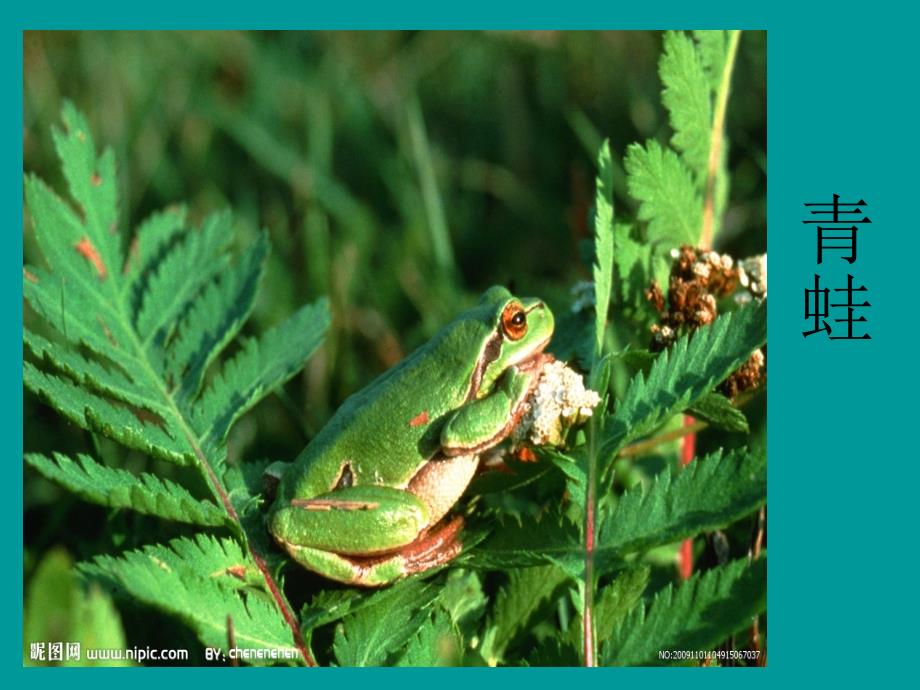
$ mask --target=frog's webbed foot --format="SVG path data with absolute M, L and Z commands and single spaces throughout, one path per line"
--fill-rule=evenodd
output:
M 379 562 L 385 562 L 394 558 L 400 560 L 404 575 L 413 574 L 446 564 L 462 552 L 462 544 L 458 537 L 465 522 L 462 516 L 456 516 L 450 520 L 446 520 L 422 532 L 416 540 L 388 556 L 353 559 L 360 563 L 365 560 L 364 567 L 372 567 Z

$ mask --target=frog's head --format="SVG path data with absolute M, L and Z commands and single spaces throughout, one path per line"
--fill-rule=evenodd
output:
M 482 295 L 479 303 L 481 308 L 487 311 L 489 321 L 493 329 L 489 338 L 486 342 L 480 360 L 481 377 L 477 391 L 478 398 L 487 394 L 496 380 L 510 367 L 520 364 L 540 354 L 550 341 L 554 330 L 554 318 L 550 309 L 538 298 L 518 298 L 502 286 L 493 286 Z

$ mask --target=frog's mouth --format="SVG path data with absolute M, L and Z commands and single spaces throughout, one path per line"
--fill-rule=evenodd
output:
M 555 359 L 551 354 L 544 354 L 544 350 L 551 341 L 552 336 L 550 335 L 531 350 L 521 353 L 520 358 L 510 364 L 519 368 L 526 368 L 539 367 Z

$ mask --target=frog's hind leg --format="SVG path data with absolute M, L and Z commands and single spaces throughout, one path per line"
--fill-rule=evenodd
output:
M 314 548 L 287 544 L 288 552 L 301 564 L 330 578 L 347 584 L 371 587 L 387 585 L 404 576 L 423 571 L 445 564 L 458 555 L 463 546 L 457 537 L 463 525 L 463 517 L 457 517 L 447 523 L 425 531 L 413 542 L 393 553 L 370 557 L 347 556 Z

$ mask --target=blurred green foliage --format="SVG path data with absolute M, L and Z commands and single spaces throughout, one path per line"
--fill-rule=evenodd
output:
M 510 284 L 518 294 L 540 294 L 560 314 L 568 311 L 572 283 L 592 276 L 583 245 L 590 239 L 596 153 L 604 137 L 611 142 L 616 222 L 633 220 L 638 206 L 627 194 L 622 161 L 627 144 L 656 137 L 663 144 L 670 136 L 657 69 L 662 39 L 660 32 L 538 32 L 461 32 L 27 32 L 24 37 L 24 167 L 59 189 L 63 184 L 48 132 L 67 98 L 86 114 L 97 141 L 114 149 L 120 187 L 120 226 L 133 227 L 151 212 L 180 201 L 188 204 L 193 225 L 224 206 L 234 208 L 239 244 L 249 244 L 262 226 L 270 232 L 273 255 L 249 331 L 260 332 L 321 295 L 330 296 L 334 323 L 323 346 L 300 377 L 241 421 L 231 436 L 230 457 L 291 459 L 346 397 L 412 350 L 492 283 Z M 740 258 L 765 251 L 766 147 L 765 33 L 747 32 L 742 36 L 728 109 L 730 196 L 715 247 Z M 25 490 L 26 577 L 69 525 L 68 544 L 77 560 L 112 547 L 127 548 L 189 532 L 136 515 L 90 506 L 27 471 Z M 67 425 L 29 394 L 25 399 L 25 447 L 31 451 L 91 452 L 108 463 L 136 471 L 149 468 L 148 459 Z M 142 614 L 127 608 L 125 630 L 176 647 L 179 633 L 145 629 Z M 27 222 L 25 259 L 40 262 Z M 618 346 L 648 346 L 631 333 L 618 336 Z M 192 485 L 197 480 L 177 468 L 157 469 Z

